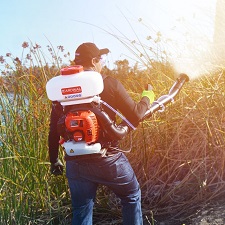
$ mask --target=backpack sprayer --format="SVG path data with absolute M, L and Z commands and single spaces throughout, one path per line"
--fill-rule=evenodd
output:
M 47 82 L 46 87 L 47 95 L 50 100 L 59 102 L 63 106 L 65 113 L 59 120 L 60 124 L 58 124 L 60 136 L 63 137 L 60 141 L 61 146 L 63 147 L 67 155 L 71 156 L 101 153 L 102 147 L 98 140 L 98 139 L 102 130 L 108 138 L 112 140 L 121 140 L 128 134 L 130 130 L 135 128 L 131 123 L 118 112 L 105 102 L 100 99 L 99 95 L 103 90 L 104 86 L 102 76 L 98 72 L 92 71 L 83 71 L 83 66 L 70 66 L 62 69 L 61 68 L 60 75 L 53 78 Z M 153 102 L 149 110 L 145 114 L 142 120 L 152 116 L 153 113 L 157 111 L 164 111 L 166 103 L 167 104 L 174 101 L 174 97 L 178 94 L 185 82 L 189 81 L 187 74 L 180 74 L 180 75 L 172 87 L 167 95 L 161 96 L 158 100 Z M 124 120 L 121 124 L 117 125 L 111 119 L 106 112 L 101 108 L 103 104 L 112 110 Z M 65 110 L 66 108 L 70 108 L 70 110 Z

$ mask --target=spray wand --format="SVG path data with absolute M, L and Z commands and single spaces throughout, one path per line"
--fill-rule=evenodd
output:
M 162 112 L 165 110 L 165 105 L 167 105 L 169 103 L 174 101 L 174 97 L 179 93 L 184 84 L 184 83 L 189 81 L 189 77 L 186 74 L 182 73 L 181 73 L 174 84 L 173 85 L 169 91 L 167 95 L 164 95 L 160 97 L 155 101 L 154 101 L 150 107 L 151 108 L 147 111 L 142 119 L 143 120 L 145 120 L 147 118 L 153 116 L 151 115 L 157 111 Z
M 113 140 L 120 140 L 124 138 L 132 128 L 134 130 L 136 129 L 130 122 L 114 109 L 106 103 L 97 98 L 96 100 L 95 98 L 95 102 L 100 102 L 109 108 L 113 111 L 123 119 L 122 123 L 118 125 L 115 125 L 109 118 L 106 114 L 101 111 L 103 113 L 98 113 L 98 111 L 95 111 L 95 114 L 98 115 L 98 118 L 103 128 L 112 139 Z M 179 76 L 169 91 L 170 92 L 166 95 L 161 96 L 158 100 L 154 101 L 150 107 L 150 108 L 145 114 L 142 119 L 142 121 L 152 116 L 153 113 L 157 111 L 162 112 L 165 110 L 165 106 L 169 103 L 174 101 L 174 97 L 179 93 L 185 82 L 189 81 L 189 77 L 185 74 L 183 73 L 179 75 Z

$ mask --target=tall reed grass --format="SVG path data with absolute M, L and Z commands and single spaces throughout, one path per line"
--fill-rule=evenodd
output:
M 43 60 L 44 56 L 39 45 L 28 47 L 28 43 L 23 43 L 23 50 L 29 50 L 29 61 L 28 67 L 24 65 L 26 59 L 13 58 L 10 54 L 5 62 L 5 70 L 2 70 L 0 108 L 1 112 L 0 141 L 0 164 L 1 168 L 0 173 L 0 224 L 6 225 L 9 224 L 56 224 L 65 210 L 67 211 L 68 188 L 65 177 L 58 178 L 50 176 L 49 168 L 47 138 L 48 134 L 49 118 L 50 103 L 46 97 L 45 90 L 45 85 L 48 79 L 58 73 L 59 69 L 59 61 L 55 53 L 53 53 L 52 66 L 48 66 Z M 61 221 L 66 219 L 64 214 Z
M 195 214 L 196 210 L 209 204 L 215 204 L 223 199 L 225 183 L 224 166 L 225 159 L 224 154 L 225 134 L 224 130 L 225 112 L 224 102 L 225 88 L 224 83 L 225 77 L 223 64 L 217 64 L 218 60 L 217 53 L 212 49 L 206 49 L 200 53 L 196 44 L 188 49 L 189 56 L 187 60 L 182 61 L 182 51 L 180 54 L 180 63 L 186 64 L 186 71 L 180 71 L 178 72 L 185 73 L 198 71 L 198 77 L 186 84 L 175 103 L 167 108 L 164 112 L 155 114 L 152 118 L 145 120 L 133 134 L 132 140 L 133 144 L 132 152 L 128 156 L 135 170 L 140 182 L 142 190 L 143 206 L 145 215 L 151 218 L 153 213 L 158 218 L 167 221 L 171 218 L 179 223 L 184 222 Z M 124 81 L 126 88 L 138 86 L 132 84 L 136 84 L 143 87 L 146 81 L 152 84 L 157 97 L 159 97 L 167 92 L 177 74 L 177 69 L 181 66 L 175 67 L 170 63 L 171 55 L 165 50 L 167 45 L 173 46 L 172 40 L 168 42 L 159 31 L 155 36 L 147 36 L 145 40 L 139 38 L 139 36 L 128 20 L 128 23 L 136 36 L 136 40 L 131 40 L 125 36 L 119 40 L 145 65 L 148 76 L 144 76 L 143 80 L 137 76 L 136 78 Z M 139 22 L 145 22 L 139 19 Z M 191 76 L 194 74 L 187 74 Z
M 202 204 L 207 204 L 214 200 L 223 197 L 225 188 L 224 175 L 224 163 L 225 159 L 224 146 L 225 135 L 224 128 L 225 124 L 224 101 L 225 89 L 224 85 L 225 79 L 223 68 L 208 76 L 204 76 L 185 85 L 174 104 L 169 105 L 164 112 L 154 114 L 150 119 L 143 121 L 135 131 L 121 143 L 121 147 L 126 148 L 132 144 L 132 151 L 127 155 L 136 173 L 142 189 L 142 201 L 144 218 L 149 222 L 154 216 L 173 218 L 183 222 L 190 215 L 186 212 L 193 211 Z M 48 79 L 58 74 L 62 63 L 58 55 L 63 54 L 63 47 L 59 46 L 58 51 L 54 51 L 52 47 L 48 46 L 52 61 L 50 65 L 40 47 L 41 46 L 24 43 L 23 50 L 30 53 L 24 58 L 19 59 L 7 54 L 8 58 L 2 57 L 1 61 L 6 69 L 2 70 L 0 108 L 1 112 L 0 135 L 0 223 L 4 225 L 11 224 L 70 224 L 71 215 L 70 200 L 67 182 L 65 176 L 55 177 L 50 175 L 49 168 L 47 139 L 49 124 L 50 103 L 45 92 L 45 85 Z M 122 81 L 135 100 L 140 99 L 140 92 L 146 83 L 151 82 L 154 86 L 156 97 L 166 94 L 174 81 L 174 71 L 170 64 L 165 61 L 150 60 L 146 70 L 137 71 L 131 75 L 130 71 L 115 74 Z M 117 198 L 106 187 L 100 187 L 96 201 L 95 218 L 95 224 L 121 224 L 121 217 Z M 27 60 L 28 66 L 23 65 L 23 60 Z M 12 60 L 11 66 L 6 60 Z M 60 156 L 63 161 L 63 151 Z M 127 77 L 123 79 L 125 73 Z
M 141 127 L 133 134 L 133 150 L 129 156 L 131 163 L 134 167 L 142 188 L 143 207 L 149 216 L 151 210 L 160 217 L 173 218 L 181 222 L 186 220 L 200 207 L 215 203 L 223 198 L 225 187 L 225 176 L 224 171 L 225 155 L 224 151 L 225 143 L 225 111 L 224 103 L 225 87 L 224 88 L 225 75 L 223 69 L 186 84 L 175 103 L 171 105 L 162 113 L 157 113 L 151 118 L 143 122 Z M 157 80 L 157 78 L 152 78 L 154 83 L 162 83 L 162 80 Z M 171 81 L 164 77 L 164 82 L 168 84 Z M 160 88 L 166 93 L 165 86 Z

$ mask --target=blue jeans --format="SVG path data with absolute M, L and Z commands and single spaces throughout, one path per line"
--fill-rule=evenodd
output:
M 73 209 L 73 216 L 72 225 L 92 225 L 93 209 L 98 184 L 102 184 L 108 187 L 120 198 L 122 207 L 123 223 L 125 225 L 142 225 L 143 223 L 142 219 L 141 200 L 141 193 L 139 185 L 133 170 L 125 155 L 121 152 L 109 157 L 103 157 L 99 159 L 77 160 L 66 161 L 66 173 L 70 189 Z

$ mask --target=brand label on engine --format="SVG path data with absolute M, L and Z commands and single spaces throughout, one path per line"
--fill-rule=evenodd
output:
M 82 92 L 82 90 L 81 86 L 75 86 L 77 87 L 62 88 L 61 91 L 62 95 L 66 95 L 77 94 Z

